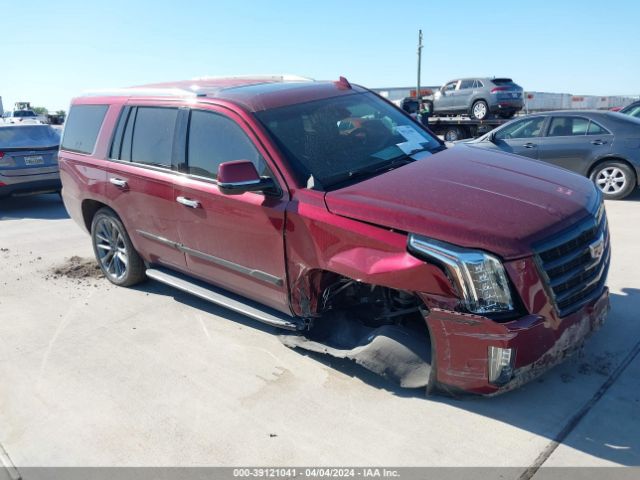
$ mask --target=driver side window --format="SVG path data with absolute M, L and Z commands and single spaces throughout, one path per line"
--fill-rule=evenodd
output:
M 533 118 L 528 118 L 513 122 L 512 124 L 506 126 L 497 132 L 494 137 L 497 140 L 519 139 L 526 138 L 532 138 L 540 136 L 545 117 L 535 117 Z
M 449 92 L 454 91 L 456 87 L 458 82 L 456 81 L 446 84 L 443 90 Z
M 234 121 L 216 113 L 200 110 L 192 110 L 189 123 L 187 147 L 187 172 L 196 176 L 213 179 L 217 177 L 218 166 L 222 163 L 235 160 L 248 160 L 252 162 L 261 176 L 271 176 L 265 161 L 251 141 L 243 131 Z

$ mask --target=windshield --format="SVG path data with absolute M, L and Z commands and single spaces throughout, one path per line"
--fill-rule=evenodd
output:
M 59 145 L 60 137 L 57 131 L 48 125 L 35 125 L 33 126 L 4 126 L 0 127 L 0 149 L 25 148 L 33 148 L 56 147 Z
M 26 110 L 23 110 L 19 111 L 15 111 L 14 113 L 14 117 L 36 117 L 35 113 L 32 111 Z
M 621 114 L 622 113 L 635 117 L 640 118 L 640 104 L 635 104 L 627 107 L 621 110 Z
M 401 112 L 373 94 L 362 93 L 330 98 L 272 109 L 256 114 L 287 156 L 300 183 L 311 188 L 323 190 L 352 179 L 363 179 L 365 175 L 373 175 L 399 165 L 398 160 L 413 161 L 408 156 L 423 150 L 434 152 L 444 148 L 439 141 Z

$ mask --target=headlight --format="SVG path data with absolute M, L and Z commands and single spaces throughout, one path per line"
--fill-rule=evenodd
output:
M 482 251 L 467 249 L 443 242 L 411 234 L 408 241 L 409 251 L 415 255 L 426 260 L 434 260 L 446 268 L 457 286 L 468 311 L 479 314 L 512 311 L 513 305 L 508 280 L 500 260 L 494 256 Z

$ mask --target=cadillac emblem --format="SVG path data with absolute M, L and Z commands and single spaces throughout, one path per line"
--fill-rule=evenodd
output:
M 598 239 L 589 245 L 590 254 L 593 259 L 599 262 L 604 253 L 604 238 L 602 234 L 601 234 Z

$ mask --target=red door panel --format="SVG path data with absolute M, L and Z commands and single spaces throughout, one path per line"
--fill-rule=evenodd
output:
M 152 169 L 119 162 L 111 162 L 105 189 L 112 206 L 122 220 L 137 250 L 149 262 L 162 264 L 182 270 L 186 268 L 185 256 L 174 244 L 179 238 L 176 214 L 178 205 L 175 200 L 173 183 L 176 177 L 175 173 L 158 171 Z
M 214 183 L 185 177 L 176 182 L 175 195 L 198 202 L 199 206 L 195 208 L 179 204 L 179 218 L 180 240 L 186 250 L 187 267 L 191 273 L 212 283 L 290 314 L 285 274 L 284 241 L 284 212 L 286 201 L 252 193 L 234 196 L 222 195 Z

